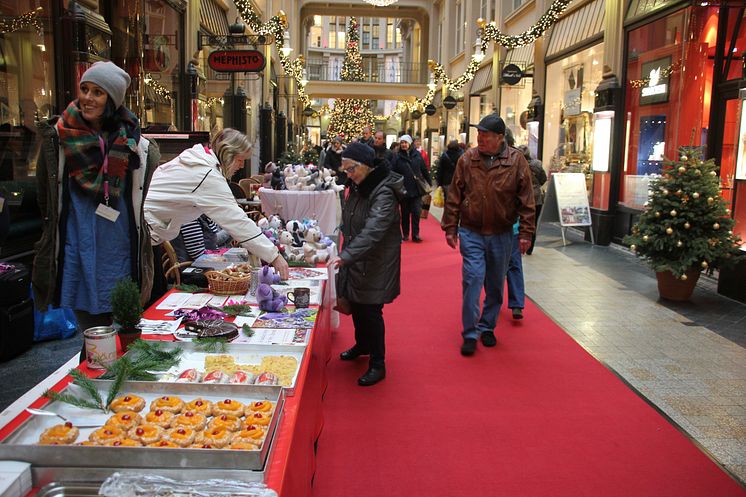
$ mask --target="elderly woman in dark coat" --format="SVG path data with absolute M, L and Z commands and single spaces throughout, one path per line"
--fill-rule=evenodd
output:
M 370 386 L 385 378 L 385 327 L 382 313 L 384 304 L 392 302 L 400 293 L 401 236 L 399 229 L 399 200 L 403 194 L 403 181 L 400 175 L 389 170 L 381 159 L 377 159 L 372 148 L 361 143 L 351 143 L 342 154 L 342 169 L 348 176 L 346 199 L 342 213 L 342 225 L 343 243 L 341 253 L 328 263 L 333 267 L 338 267 L 337 288 L 339 294 L 350 302 L 355 331 L 355 345 L 340 355 L 341 360 L 353 360 L 362 355 L 370 355 L 369 368 L 357 381 L 360 386 Z

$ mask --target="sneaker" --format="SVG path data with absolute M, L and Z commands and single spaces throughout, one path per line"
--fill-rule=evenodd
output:
M 494 332 L 488 331 L 486 331 L 481 334 L 481 338 L 482 344 L 486 347 L 492 347 L 496 346 L 497 341 Z
M 523 315 L 522 310 L 521 308 L 513 308 L 512 311 L 512 318 L 516 320 L 518 320 L 523 319 Z
M 470 356 L 474 354 L 476 349 L 477 344 L 477 340 L 472 338 L 465 338 L 461 347 L 461 354 L 464 356 Z

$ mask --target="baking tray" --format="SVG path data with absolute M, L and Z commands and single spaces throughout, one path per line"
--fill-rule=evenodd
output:
M 260 364 L 262 356 L 290 356 L 296 358 L 297 364 L 290 386 L 283 386 L 286 395 L 294 396 L 297 378 L 305 352 L 305 347 L 301 347 L 289 345 L 259 345 L 227 343 L 225 349 L 219 352 L 206 352 L 198 350 L 198 346 L 191 342 L 159 342 L 166 349 L 180 348 L 184 351 L 179 364 L 169 370 L 167 378 L 158 380 L 159 383 L 178 384 L 175 380 L 181 372 L 187 369 L 194 368 L 204 372 L 204 360 L 207 355 L 229 355 L 233 356 L 237 364 Z M 226 384 L 212 384 L 212 386 L 221 387 Z M 246 385 L 262 388 L 262 385 Z M 202 383 L 192 383 L 197 386 Z M 139 383 L 150 383 L 148 382 L 135 382 Z M 125 356 L 133 353 L 128 352 Z
M 100 483 L 62 483 L 56 482 L 45 486 L 37 493 L 33 497 L 92 497 L 99 496 Z
M 67 446 L 63 445 L 49 446 L 35 445 L 43 430 L 60 422 L 58 418 L 44 416 L 30 416 L 0 444 L 0 459 L 21 460 L 38 466 L 129 468 L 155 468 L 248 470 L 259 471 L 263 469 L 283 409 L 284 393 L 281 387 L 259 387 L 243 385 L 226 385 L 180 384 L 149 382 L 125 382 L 121 390 L 122 394 L 131 393 L 142 397 L 148 402 L 163 395 L 179 396 L 186 401 L 199 397 L 216 402 L 229 397 L 243 403 L 264 400 L 275 402 L 275 411 L 267 431 L 267 435 L 260 450 L 194 449 L 171 449 L 138 447 Z M 101 412 L 83 409 L 59 402 L 51 402 L 44 408 L 60 414 L 78 418 L 88 416 L 101 417 Z M 106 398 L 109 382 L 99 382 L 102 397 Z M 81 429 L 78 441 L 85 440 L 93 429 Z M 80 387 L 69 385 L 65 390 L 75 391 Z

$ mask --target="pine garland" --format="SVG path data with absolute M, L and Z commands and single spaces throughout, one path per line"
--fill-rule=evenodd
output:
M 196 338 L 191 341 L 196 351 L 208 353 L 223 353 L 227 352 L 227 340 L 222 338 L 208 337 L 204 338 Z

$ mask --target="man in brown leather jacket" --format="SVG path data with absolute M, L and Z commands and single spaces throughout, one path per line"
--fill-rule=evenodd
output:
M 522 254 L 530 247 L 532 234 L 535 229 L 535 209 L 530 168 L 522 153 L 505 143 L 505 122 L 495 113 L 485 117 L 475 126 L 478 130 L 477 147 L 468 150 L 458 161 L 445 206 L 442 223 L 448 245 L 455 249 L 459 247 L 463 259 L 462 274 L 462 355 L 469 356 L 474 354 L 479 336 L 484 346 L 491 347 L 497 345 L 494 333 L 498 314 L 503 302 L 504 282 L 510 258 L 513 239 L 512 225 L 519 219 L 519 244 Z M 479 300 L 483 286 L 486 294 L 481 310 Z

